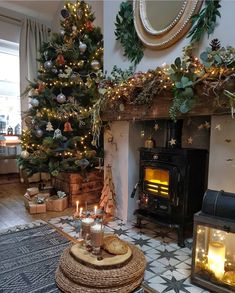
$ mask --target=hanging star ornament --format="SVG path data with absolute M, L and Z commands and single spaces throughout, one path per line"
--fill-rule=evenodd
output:
M 207 130 L 208 129 L 211 127 L 209 122 L 207 121 L 205 121 L 204 126 Z
M 176 144 L 176 139 L 171 138 L 171 140 L 169 142 L 170 145 L 172 146 Z
M 215 127 L 216 130 L 221 131 L 221 124 L 217 124 Z
M 158 123 L 155 123 L 154 128 L 155 131 L 159 130 L 160 127 L 159 127 Z
M 203 126 L 205 125 L 201 124 L 198 126 L 198 130 L 201 130 L 205 127 Z
M 187 143 L 191 145 L 192 145 L 193 141 L 193 138 L 191 136 L 187 139 Z

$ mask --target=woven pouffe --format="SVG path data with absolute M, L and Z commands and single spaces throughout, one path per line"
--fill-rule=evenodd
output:
M 126 293 L 131 292 L 140 285 L 144 277 L 144 273 L 146 265 L 146 261 L 143 252 L 135 246 L 128 243 L 128 244 L 132 251 L 132 257 L 129 262 L 118 268 L 100 269 L 87 266 L 78 262 L 70 253 L 70 248 L 66 249 L 61 256 L 59 266 L 56 272 L 56 282 L 58 286 L 63 292 L 70 293 L 80 292 L 85 293 Z

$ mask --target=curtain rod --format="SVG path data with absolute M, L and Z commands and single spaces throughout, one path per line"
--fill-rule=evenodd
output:
M 21 20 L 13 17 L 1 14 L 0 15 L 0 21 L 1 19 L 2 18 L 8 20 L 9 22 L 13 22 L 18 24 L 18 26 L 21 22 Z

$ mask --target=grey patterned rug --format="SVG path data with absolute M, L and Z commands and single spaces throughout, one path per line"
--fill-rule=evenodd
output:
M 0 293 L 27 293 L 32 292 L 36 293 L 55 292 L 60 292 L 56 286 L 54 278 L 59 258 L 63 250 L 69 245 L 69 241 L 49 225 L 42 221 L 38 221 L 29 225 L 16 227 L 0 233 Z
M 69 241 L 50 226 L 43 221 L 39 220 L 27 225 L 19 226 L 2 231 L 0 231 L 0 293 L 57 293 L 61 292 L 56 286 L 54 277 L 60 256 L 63 250 L 69 245 Z M 146 293 L 150 291 L 139 288 L 132 293 Z

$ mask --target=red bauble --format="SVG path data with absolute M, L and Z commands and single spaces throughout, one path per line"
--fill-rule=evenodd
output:
M 73 131 L 73 130 L 70 123 L 69 122 L 65 122 L 64 127 L 64 132 L 69 132 Z
M 39 83 L 38 86 L 38 93 L 40 94 L 45 88 L 45 84 L 41 83 Z
M 86 28 L 89 32 L 93 31 L 94 27 L 92 22 L 90 21 L 89 20 L 86 24 Z
M 56 63 L 59 65 L 64 65 L 65 63 L 64 56 L 62 54 L 58 54 L 57 58 L 56 59 Z

